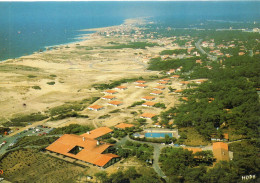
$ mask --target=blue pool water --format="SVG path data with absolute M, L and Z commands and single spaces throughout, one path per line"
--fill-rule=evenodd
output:
M 160 133 L 156 132 L 158 133 L 152 132 L 147 132 L 146 134 L 145 132 L 145 137 L 150 138 L 148 137 L 155 138 L 164 138 L 166 134 L 167 135 L 169 135 L 167 136 L 172 137 L 172 133 Z

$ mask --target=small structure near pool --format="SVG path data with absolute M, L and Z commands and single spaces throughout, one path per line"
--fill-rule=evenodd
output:
M 178 129 L 163 129 L 153 128 L 149 128 L 151 129 L 146 129 L 142 132 L 133 134 L 134 138 L 165 138 L 166 134 L 167 135 L 170 137 L 172 137 L 179 138 L 178 131 Z

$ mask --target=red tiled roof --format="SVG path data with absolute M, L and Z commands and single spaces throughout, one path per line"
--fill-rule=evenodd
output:
M 134 127 L 134 125 L 133 124 L 121 123 L 115 126 L 117 128 L 121 128 L 122 129 Z
M 169 82 L 167 81 L 159 81 L 158 84 L 167 84 Z
M 203 150 L 200 148 L 189 148 L 185 147 L 183 148 L 193 152 L 194 155 L 196 152 L 201 152 Z
M 171 79 L 167 78 L 164 78 L 159 81 L 169 81 Z
M 104 108 L 102 107 L 104 106 L 96 105 L 91 105 L 93 106 L 89 106 L 88 109 L 96 110 Z
M 118 92 L 114 90 L 107 90 L 103 92 L 107 93 L 114 94 Z
M 96 165 L 103 167 L 104 166 L 112 159 L 120 156 L 108 154 L 101 154 L 112 144 L 103 144 L 97 145 L 97 140 L 93 139 L 85 138 L 84 137 L 72 134 L 66 134 L 62 136 L 49 146 L 46 149 L 50 151 L 65 155 L 66 156 L 80 160 Z M 79 146 L 83 149 L 76 154 L 70 153 L 70 152 L 75 146 Z
M 118 86 L 114 88 L 118 89 L 127 89 L 127 87 L 125 86 Z
M 103 96 L 102 99 L 110 99 L 111 100 L 117 98 L 114 96 L 109 95 L 107 96 Z
M 156 114 L 148 113 L 143 113 L 141 116 L 141 117 L 146 118 L 151 118 L 155 116 L 156 116 Z
M 144 84 L 139 84 L 135 86 L 140 87 L 144 87 L 144 88 L 148 86 Z
M 134 82 L 137 83 L 141 83 L 142 84 L 147 82 L 142 80 L 138 80 Z
M 189 81 L 181 81 L 180 84 L 189 84 Z
M 221 142 L 217 142 L 213 143 L 213 154 L 217 161 L 217 162 L 220 161 L 229 161 L 228 145 L 228 144 Z
M 119 105 L 123 103 L 124 102 L 118 101 L 113 101 L 109 102 L 109 104 L 118 106 Z
M 146 97 L 142 97 L 142 99 L 147 100 L 154 100 L 156 98 L 153 96 L 144 96 Z
M 85 133 L 79 136 L 82 136 L 88 138 L 95 139 L 109 133 L 113 131 L 114 130 L 109 129 L 111 128 L 105 127 L 102 127 L 95 129 L 89 132 L 90 133 Z
M 157 103 L 153 102 L 146 102 L 141 105 L 143 106 L 153 106 Z
M 156 94 L 157 95 L 162 94 L 162 91 L 153 91 L 149 94 Z
M 175 93 L 180 93 L 184 90 L 175 90 Z
M 165 86 L 157 86 L 155 87 L 154 88 L 154 89 L 158 89 L 162 90 L 165 89 Z
M 177 75 L 172 75 L 171 78 L 179 78 L 181 76 Z
M 186 97 L 182 97 L 183 100 L 188 101 L 188 98 Z

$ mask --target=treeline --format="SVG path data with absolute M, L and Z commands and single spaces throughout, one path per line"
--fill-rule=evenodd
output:
M 85 126 L 77 124 L 70 124 L 69 126 L 65 126 L 63 127 L 57 128 L 53 130 L 49 133 L 50 135 L 63 134 L 79 134 L 86 133 L 88 131 L 92 130 L 93 128 L 89 126 Z
M 187 49 L 178 49 L 174 50 L 164 50 L 160 52 L 160 55 L 166 55 L 181 54 L 187 54 Z
M 193 126 L 205 137 L 209 139 L 212 134 L 222 134 L 222 129 L 235 129 L 236 133 L 248 137 L 257 137 L 258 135 L 259 118 L 260 110 L 259 97 L 255 89 L 259 86 L 260 71 L 259 62 L 259 57 L 254 57 L 242 57 L 238 60 L 231 58 L 223 62 L 225 67 L 221 64 L 213 69 L 206 72 L 202 70 L 197 70 L 190 75 L 194 78 L 201 77 L 210 79 L 209 81 L 202 84 L 196 88 L 184 90 L 184 94 L 189 98 L 189 101 L 183 103 L 177 108 L 171 109 L 162 116 L 165 121 L 174 118 L 176 124 L 180 127 L 186 127 Z M 171 113 L 175 113 L 176 114 L 168 119 L 164 116 Z
M 182 66 L 182 72 L 186 72 L 190 71 L 198 65 L 197 63 L 196 65 L 196 60 L 200 58 L 198 57 L 190 57 L 192 58 L 178 59 L 168 59 L 164 61 L 161 60 L 161 58 L 155 58 L 151 59 L 149 63 L 148 70 L 152 70 L 157 71 L 163 70 L 167 71 L 170 69 L 176 69 L 181 66 Z
M 96 179 L 100 181 L 102 183 L 144 183 L 161 183 L 164 182 L 160 180 L 157 176 L 154 171 L 149 170 L 148 172 L 145 167 L 144 169 L 143 167 L 142 171 L 138 170 L 138 171 L 134 168 L 136 167 L 131 167 L 124 171 L 118 171 L 109 175 L 108 174 L 107 172 L 103 171 L 101 171 L 95 174 Z
M 123 79 L 111 82 L 112 83 L 104 84 L 97 84 L 91 85 L 96 89 L 102 90 L 107 89 L 111 89 L 124 83 L 131 82 L 138 80 L 138 78 L 130 78 L 128 79 Z
M 141 42 L 131 42 L 127 44 L 121 44 L 112 46 L 102 47 L 105 49 L 121 49 L 125 48 L 140 49 L 146 49 L 146 47 L 150 47 L 159 46 L 157 43 Z
M 249 182 L 259 182 L 258 174 L 260 166 L 259 162 L 259 158 L 257 152 L 259 152 L 259 141 L 249 141 L 236 142 L 229 145 L 229 148 L 234 154 L 233 160 L 228 162 L 226 161 L 221 161 L 212 168 L 208 170 L 208 165 L 212 164 L 214 160 L 212 153 L 212 151 L 207 151 L 197 152 L 192 155 L 192 152 L 184 149 L 178 148 L 167 148 L 163 149 L 159 159 L 161 163 L 162 169 L 169 178 L 169 182 L 182 183 L 188 183 L 192 182 L 201 183 L 207 182 L 230 183 L 235 183 L 246 182 L 242 180 L 242 176 L 249 175 L 255 175 L 256 179 L 252 180 L 246 180 Z

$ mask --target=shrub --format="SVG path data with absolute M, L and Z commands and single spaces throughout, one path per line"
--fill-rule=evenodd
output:
M 35 86 L 37 85 L 31 87 L 36 90 L 41 90 L 41 87 L 39 86 Z
M 48 85 L 54 85 L 56 83 L 53 81 L 51 82 L 47 82 Z

